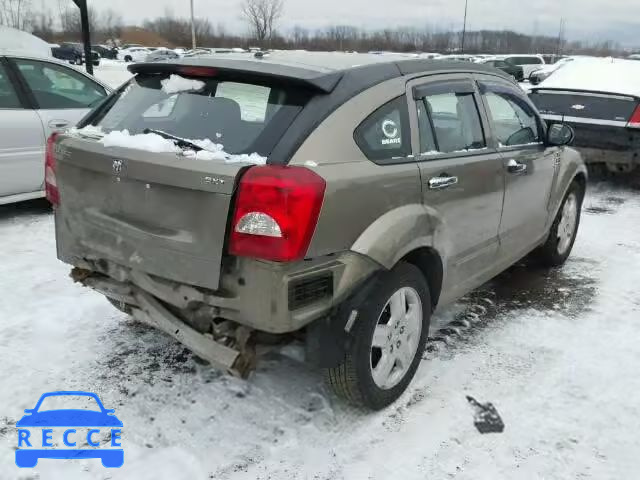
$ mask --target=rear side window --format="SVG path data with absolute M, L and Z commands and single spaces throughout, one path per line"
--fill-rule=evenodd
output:
M 402 96 L 385 104 L 374 112 L 357 127 L 354 133 L 354 139 L 367 158 L 378 163 L 382 163 L 410 155 L 410 136 L 406 96 Z
M 536 114 L 526 101 L 515 94 L 510 93 L 508 89 L 490 84 L 481 83 L 480 87 L 487 106 L 487 112 L 492 122 L 495 136 L 502 146 L 515 146 L 536 143 L 541 140 L 541 133 Z
M 122 89 L 91 117 L 90 123 L 99 127 L 105 132 L 128 130 L 131 135 L 157 130 L 182 138 L 192 140 L 209 140 L 224 147 L 224 151 L 231 154 L 256 153 L 269 157 L 271 151 L 309 99 L 310 94 L 306 91 L 280 83 L 276 85 L 235 81 L 228 81 L 221 77 L 183 77 L 183 81 L 196 80 L 197 90 L 163 91 L 162 82 L 168 80 L 169 74 L 138 74 Z
M 451 92 L 432 95 L 427 95 L 417 101 L 418 112 L 421 153 L 452 153 L 485 148 L 486 144 L 477 106 L 473 93 L 461 93 Z
M 528 96 L 543 116 L 556 116 L 559 120 L 562 116 L 621 122 L 629 122 L 638 102 L 634 98 L 622 96 L 554 90 L 540 90 L 532 93 Z
M 516 65 L 532 65 L 541 64 L 544 62 L 538 57 L 511 57 L 508 61 L 513 64 Z

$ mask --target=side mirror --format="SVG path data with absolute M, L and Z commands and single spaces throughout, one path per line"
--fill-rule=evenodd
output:
M 565 124 L 556 123 L 550 125 L 547 134 L 547 145 L 554 146 L 561 146 L 570 145 L 574 141 L 575 135 L 573 128 Z

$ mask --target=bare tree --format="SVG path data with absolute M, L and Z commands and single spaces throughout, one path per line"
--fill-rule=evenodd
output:
M 271 41 L 274 35 L 277 24 L 283 13 L 284 4 L 283 0 L 245 0 L 242 6 L 241 12 L 243 17 L 250 27 L 251 33 L 258 42 L 263 46 L 266 40 Z
M 99 27 L 101 32 L 107 38 L 105 39 L 113 42 L 118 38 L 119 38 L 122 32 L 123 24 L 123 18 L 121 14 L 110 8 L 108 8 L 101 13 L 99 17 Z
M 30 26 L 31 18 L 31 0 L 0 0 L 0 25 L 4 25 L 21 30 L 25 30 Z

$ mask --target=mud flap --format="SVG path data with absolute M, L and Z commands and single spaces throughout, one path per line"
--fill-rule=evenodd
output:
M 176 317 L 152 296 L 140 290 L 133 293 L 139 308 L 133 308 L 132 313 L 133 317 L 142 322 L 150 325 L 163 331 L 171 336 L 191 350 L 198 356 L 215 366 L 245 379 L 252 370 L 252 362 L 244 361 L 240 351 L 223 345 L 193 329 Z
M 363 304 L 370 296 L 372 292 L 377 285 L 379 276 L 379 272 L 370 276 L 354 289 L 355 293 L 342 302 L 329 316 L 319 319 L 307 327 L 306 344 L 306 361 L 320 368 L 335 368 L 344 361 L 346 352 L 350 344 L 352 337 L 350 333 L 354 324 L 358 319 L 359 310 Z

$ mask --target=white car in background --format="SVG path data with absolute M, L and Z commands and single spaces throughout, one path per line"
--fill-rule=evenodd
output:
M 546 63 L 544 59 L 541 55 L 501 55 L 493 57 L 498 60 L 502 60 L 512 65 L 523 67 L 524 78 L 528 80 L 531 74 L 535 71 L 543 67 Z
M 573 56 L 569 57 L 565 57 L 552 64 L 545 65 L 541 68 L 533 72 L 529 77 L 530 83 L 533 85 L 537 85 L 544 81 L 557 71 L 562 68 L 575 61 L 587 60 L 596 59 L 596 57 L 582 56 Z
M 118 51 L 118 60 L 122 60 L 126 62 L 144 62 L 146 58 L 152 51 L 144 47 L 130 47 L 132 48 L 123 49 Z
M 4 27 L 0 27 L 0 114 L 0 205 L 44 196 L 44 165 L 47 140 L 52 133 L 60 132 L 72 127 L 111 92 L 110 88 L 80 70 L 53 58 L 48 44 L 28 34 Z M 32 40 L 32 45 L 25 40 Z

